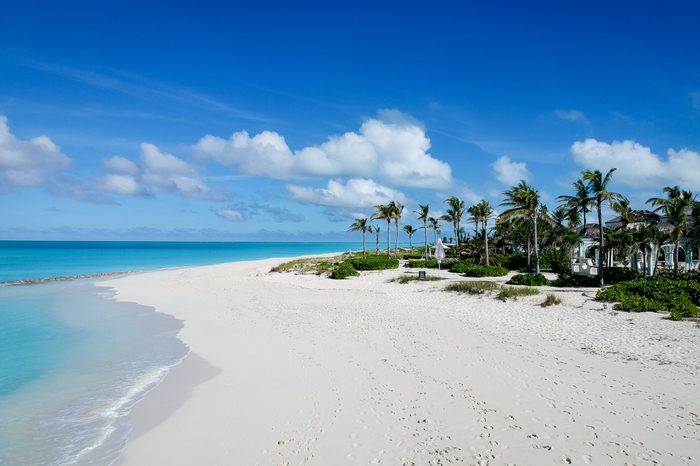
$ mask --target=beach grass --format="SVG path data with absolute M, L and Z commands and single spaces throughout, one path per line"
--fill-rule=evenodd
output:
M 522 287 L 502 286 L 496 298 L 502 301 L 505 301 L 509 298 L 517 299 L 519 297 L 527 296 L 531 296 L 539 294 L 539 292 L 537 289 L 528 287 Z
M 551 293 L 547 295 L 545 299 L 541 304 L 542 307 L 546 307 L 554 305 L 558 305 L 562 303 L 562 299 Z
M 330 272 L 335 265 L 343 259 L 339 256 L 332 257 L 317 257 L 296 259 L 277 265 L 270 270 L 273 272 L 284 273 L 294 272 L 292 273 L 311 274 L 319 275 Z
M 401 284 L 405 284 L 414 281 L 439 281 L 444 280 L 444 278 L 435 276 L 427 276 L 422 280 L 416 275 L 404 275 L 392 279 L 388 282 L 397 282 Z
M 487 292 L 494 291 L 499 289 L 499 285 L 493 282 L 485 281 L 463 281 L 461 282 L 451 283 L 444 288 L 447 291 L 465 293 L 474 295 L 483 294 Z

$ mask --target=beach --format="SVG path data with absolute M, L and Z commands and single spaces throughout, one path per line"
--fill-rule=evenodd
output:
M 270 272 L 271 267 L 288 259 L 270 259 L 133 274 L 98 282 L 113 289 L 117 300 L 150 306 L 185 322 L 179 336 L 191 353 L 132 410 L 133 429 L 118 465 L 189 464 L 293 465 L 368 464 L 414 465 L 433 464 L 545 465 L 554 464 L 643 464 L 700 465 L 700 400 L 697 393 L 700 364 L 699 329 L 697 322 L 672 322 L 659 313 L 622 313 L 592 299 L 594 291 L 544 289 L 539 295 L 502 302 L 488 296 L 473 296 L 442 291 L 447 281 L 396 283 L 389 280 L 407 272 L 403 269 L 362 273 L 360 277 L 335 281 L 321 276 Z M 540 307 L 547 291 L 561 297 L 562 305 Z M 428 275 L 441 275 L 452 281 L 465 280 L 454 274 L 429 270 Z

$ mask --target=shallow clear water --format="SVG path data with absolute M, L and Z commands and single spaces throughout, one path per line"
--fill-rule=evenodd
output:
M 0 286 L 0 465 L 90 465 L 111 464 L 124 448 L 131 427 L 129 417 L 130 408 L 166 376 L 169 369 L 186 355 L 188 348 L 176 337 L 182 322 L 147 307 L 113 301 L 110 289 L 96 287 L 91 279 L 18 286 Z M 132 242 L 6 242 L 0 242 L 0 282 L 7 281 L 216 263 L 220 262 L 311 254 L 358 249 L 357 243 L 154 243 Z
M 292 256 L 353 250 L 361 250 L 361 243 L 339 243 L 323 242 L 309 243 L 251 242 L 227 243 L 163 242 L 72 242 L 38 241 L 0 241 L 0 282 L 9 281 L 112 272 L 129 271 L 192 265 L 201 265 L 232 261 Z
M 131 406 L 166 375 L 169 368 L 186 355 L 187 347 L 175 337 L 182 324 L 176 319 L 143 306 L 112 301 L 108 290 L 98 288 L 90 283 L 76 281 L 69 283 L 0 288 L 0 426 L 0 465 L 48 464 L 108 464 L 117 457 L 124 446 L 130 427 L 128 416 Z

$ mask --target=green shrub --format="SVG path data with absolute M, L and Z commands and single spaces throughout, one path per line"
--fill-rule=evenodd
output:
M 505 286 L 500 288 L 500 291 L 496 298 L 502 301 L 506 301 L 508 297 L 516 299 L 521 296 L 530 296 L 539 294 L 539 290 L 535 288 L 519 288 L 513 287 Z
M 405 263 L 405 267 L 410 268 L 438 268 L 438 261 L 434 258 L 427 260 L 411 260 Z M 453 260 L 443 260 L 439 268 L 449 269 L 451 265 L 456 262 Z
M 461 260 L 450 263 L 449 267 L 449 271 L 455 273 L 465 273 L 468 268 L 474 266 L 473 260 L 468 259 Z
M 583 275 L 578 275 L 569 273 L 567 274 L 559 273 L 558 278 L 548 283 L 552 286 L 559 287 L 599 287 L 599 280 L 595 277 L 591 277 Z
M 403 255 L 402 253 L 402 258 L 406 260 L 420 260 L 423 258 L 423 254 L 409 253 L 404 253 Z
M 514 285 L 537 286 L 542 286 L 547 285 L 547 279 L 541 274 L 515 274 L 506 284 Z
M 465 281 L 461 282 L 457 282 L 449 284 L 445 288 L 446 291 L 458 292 L 470 294 L 482 294 L 489 291 L 497 290 L 499 287 L 499 285 L 495 283 L 486 281 Z
M 330 278 L 333 279 L 344 279 L 351 276 L 355 276 L 359 275 L 353 266 L 350 261 L 344 261 L 338 265 L 331 271 Z
M 493 277 L 504 276 L 508 274 L 508 270 L 506 268 L 498 266 L 493 266 L 477 265 L 471 264 L 473 265 L 465 265 L 462 270 L 465 276 L 470 277 Z
M 359 257 L 350 259 L 350 262 L 353 268 L 358 271 L 365 270 L 381 270 L 398 268 L 399 263 L 399 259 L 383 256 L 376 255 L 363 258 Z
M 622 282 L 629 281 L 639 278 L 643 277 L 642 273 L 638 271 L 632 269 L 620 267 L 606 267 L 604 270 L 604 280 L 606 285 L 610 284 L 614 284 Z
M 547 307 L 549 306 L 561 304 L 562 300 L 558 297 L 555 295 L 551 293 L 547 295 L 545 299 L 541 304 L 542 307 Z
M 696 306 L 700 305 L 700 282 L 690 280 L 661 278 L 651 279 L 638 278 L 633 280 L 619 283 L 600 290 L 597 294 L 597 299 L 603 301 L 617 302 L 614 309 L 630 312 L 665 311 L 669 312 L 672 319 L 679 320 L 685 317 L 693 317 L 700 316 L 700 309 Z
M 501 266 L 505 267 L 510 270 L 519 270 L 525 268 L 527 265 L 527 258 L 525 254 L 521 253 L 512 253 L 510 254 L 504 254 L 498 255 L 499 262 Z
M 691 281 L 696 281 L 700 282 L 700 269 L 696 269 L 688 271 L 679 271 L 678 276 L 676 277 L 673 270 L 669 269 L 658 269 L 655 274 L 655 278 L 665 278 L 682 280 Z

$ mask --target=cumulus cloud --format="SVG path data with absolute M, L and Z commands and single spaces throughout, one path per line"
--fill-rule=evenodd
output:
M 556 117 L 562 120 L 570 122 L 586 124 L 586 125 L 590 124 L 589 120 L 583 112 L 579 110 L 571 109 L 558 109 L 553 112 Z
M 26 187 L 45 186 L 52 175 L 65 169 L 71 164 L 71 159 L 61 152 L 60 148 L 49 138 L 45 136 L 40 136 L 27 140 L 22 140 L 13 135 L 10 130 L 6 116 L 0 116 L 0 191 L 10 191 Z
M 293 185 L 287 185 L 287 191 L 290 198 L 303 202 L 333 207 L 343 207 L 366 208 L 393 200 L 404 203 L 407 197 L 400 192 L 385 186 L 380 185 L 370 179 L 353 178 L 348 180 L 345 184 L 341 180 L 332 179 L 328 181 L 326 188 L 316 188 Z
M 504 155 L 496 160 L 491 166 L 495 176 L 502 184 L 511 185 L 517 184 L 521 180 L 529 181 L 531 177 L 531 172 L 528 170 L 525 162 L 513 162 L 508 156 Z
M 425 188 L 443 188 L 452 182 L 450 165 L 429 155 L 430 142 L 423 128 L 413 120 L 397 111 L 384 110 L 378 119 L 367 119 L 358 132 L 351 132 L 329 137 L 327 141 L 319 145 L 308 146 L 292 152 L 283 136 L 273 131 L 264 131 L 253 136 L 244 131 L 234 133 L 228 140 L 208 134 L 195 144 L 194 150 L 198 157 L 229 166 L 244 173 L 286 180 L 295 179 L 333 177 L 376 177 L 392 185 Z
M 141 157 L 137 163 L 125 158 L 117 156 L 106 159 L 102 163 L 104 170 L 108 173 L 99 181 L 99 188 L 104 191 L 117 194 L 128 195 L 149 194 L 155 192 L 164 192 L 177 194 L 187 198 L 207 200 L 222 200 L 226 198 L 223 193 L 212 189 L 203 181 L 195 168 L 184 160 L 170 154 L 162 152 L 158 147 L 144 142 L 141 146 Z
M 571 147 L 571 153 L 575 162 L 585 168 L 604 170 L 616 167 L 615 179 L 621 183 L 634 187 L 646 188 L 664 185 L 680 185 L 687 189 L 700 190 L 700 153 L 687 149 L 676 150 L 668 149 L 666 158 L 656 154 L 648 147 L 644 146 L 633 140 L 615 141 L 608 143 L 591 139 L 581 141 L 575 142 Z

